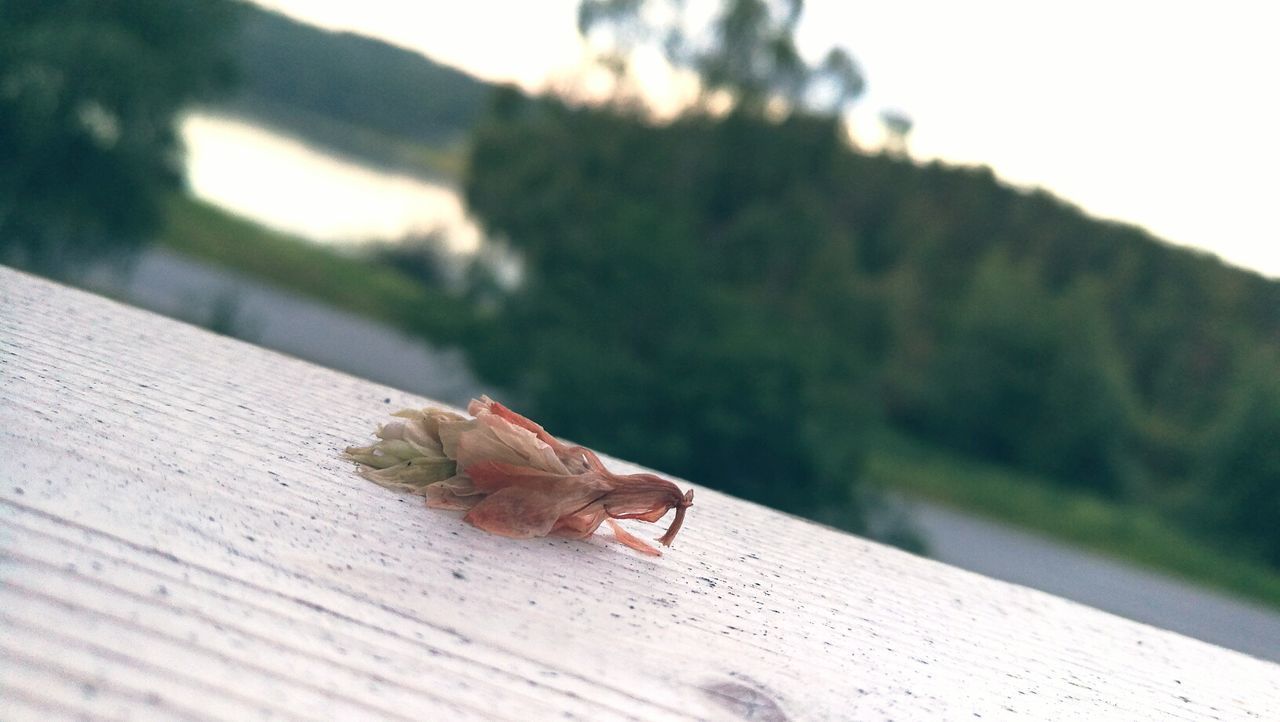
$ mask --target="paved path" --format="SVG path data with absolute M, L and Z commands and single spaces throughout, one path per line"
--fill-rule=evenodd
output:
M 483 389 L 456 351 L 444 351 L 392 329 L 293 294 L 267 288 L 253 280 L 161 250 L 150 250 L 143 256 L 131 280 L 126 282 L 103 275 L 94 279 L 94 286 L 139 306 L 204 325 L 222 325 L 232 334 L 260 345 L 405 390 L 460 405 Z M 1280 614 L 1179 581 L 981 519 L 928 504 L 912 503 L 909 510 L 936 559 L 989 576 L 1036 588 L 1120 615 L 1267 659 L 1280 661 Z
M 1280 663 L 1280 614 L 1273 611 L 1168 577 L 1042 538 L 1007 526 L 929 504 L 911 502 L 908 511 L 930 546 L 931 557 L 984 575 L 1032 587 L 1126 617 Z
M 485 390 L 468 369 L 460 352 L 437 348 L 404 332 L 322 304 L 296 294 L 265 286 L 257 280 L 156 247 L 142 252 L 130 277 L 104 271 L 91 274 L 85 285 L 138 306 L 309 361 L 407 391 L 463 406 L 472 396 Z

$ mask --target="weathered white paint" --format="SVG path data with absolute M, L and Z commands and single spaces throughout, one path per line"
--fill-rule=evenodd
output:
M 390 410 L 427 401 L 0 268 L 0 720 L 69 717 L 115 718 L 668 719 L 1276 719 L 1280 711 L 1280 667 L 1016 586 L 987 579 L 795 519 L 702 488 L 674 550 L 650 560 L 606 539 L 508 541 L 359 479 L 337 451 L 367 434 Z

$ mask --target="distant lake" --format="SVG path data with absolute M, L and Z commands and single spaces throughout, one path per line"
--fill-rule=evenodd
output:
M 200 112 L 185 115 L 180 130 L 187 149 L 187 177 L 194 195 L 271 228 L 323 242 L 346 243 L 373 240 L 397 240 L 411 234 L 440 229 L 446 234 L 452 248 L 462 251 L 474 250 L 479 245 L 480 231 L 469 219 L 459 193 L 449 186 L 351 160 L 298 139 L 234 117 Z

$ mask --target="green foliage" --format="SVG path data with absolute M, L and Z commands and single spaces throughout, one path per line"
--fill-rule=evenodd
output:
M 1093 490 L 1113 494 L 1123 491 L 1129 471 L 1123 455 L 1132 433 L 1128 393 L 1096 294 L 1081 286 L 1060 297 L 1049 296 L 1034 275 L 1012 266 L 998 255 L 981 264 L 956 318 L 926 374 L 927 397 L 915 425 L 942 442 L 977 457 L 1004 462 Z
M 847 504 L 867 433 L 879 419 L 972 456 L 1003 463 L 1061 484 L 1160 510 L 1170 519 L 1189 506 L 1202 510 L 1203 526 L 1266 554 L 1269 494 L 1275 487 L 1266 452 L 1268 406 L 1240 412 L 1232 390 L 1245 384 L 1244 358 L 1280 340 L 1280 285 L 1199 254 L 1160 243 L 1137 228 L 1095 221 L 1043 192 L 1021 192 L 999 184 L 989 170 L 915 164 L 897 155 L 867 155 L 847 146 L 833 120 L 794 115 L 779 123 L 751 114 L 691 115 L 661 127 L 605 110 L 573 110 L 551 101 L 527 104 L 512 94 L 476 136 L 467 191 L 470 204 L 492 231 L 508 238 L 525 262 L 526 279 L 471 344 L 479 371 L 525 395 L 540 415 L 584 442 L 775 505 L 808 512 Z
M 847 512 L 858 467 L 860 432 L 871 416 L 866 353 L 859 342 L 875 324 L 876 312 L 852 277 L 828 274 L 853 247 L 826 241 L 837 209 L 815 190 L 828 181 L 821 163 L 840 142 L 836 127 L 830 120 L 799 119 L 777 127 L 741 116 L 722 121 L 692 117 L 671 128 L 654 128 L 605 111 L 571 110 L 550 102 L 510 112 L 481 130 L 475 141 L 467 199 L 491 229 L 508 237 L 525 261 L 525 281 L 471 348 L 480 372 L 526 396 L 537 415 L 572 438 L 772 505 L 811 514 L 828 507 Z M 736 153 L 745 141 L 756 154 Z
M 6 0 L 0 4 L 0 261 L 56 274 L 90 259 L 131 250 L 159 225 L 164 194 L 178 185 L 181 175 L 173 120 L 181 106 L 226 87 L 232 78 L 232 63 L 224 41 L 234 23 L 237 5 L 203 0 Z
M 784 113 L 796 109 L 836 116 L 863 93 L 864 79 L 852 57 L 840 47 L 831 49 L 820 64 L 808 64 L 798 51 L 795 35 L 803 10 L 803 0 L 724 0 L 703 28 L 690 25 L 693 21 L 683 0 L 583 0 L 579 8 L 579 31 L 588 42 L 605 45 L 598 58 L 618 75 L 626 75 L 633 55 L 646 47 L 657 47 L 674 67 L 695 71 L 702 85 L 703 101 L 719 101 L 731 111 L 755 115 Z
M 1241 539 L 1272 564 L 1280 568 L 1280 354 L 1264 354 L 1243 367 L 1231 400 L 1205 442 L 1200 462 L 1199 481 L 1203 486 L 1200 497 L 1205 501 L 1197 507 L 1198 522 L 1216 530 L 1231 530 L 1229 536 Z
M 1043 192 L 1020 192 L 998 184 L 987 169 L 950 168 L 936 163 L 920 167 L 898 157 L 851 154 L 838 192 L 860 245 L 862 269 L 876 278 L 894 312 L 889 362 L 884 370 L 886 410 L 892 420 L 926 430 L 937 407 L 928 400 L 937 390 L 925 388 L 943 367 L 938 355 L 953 352 L 964 334 L 961 310 L 980 302 L 978 278 L 992 258 L 1004 258 L 1015 268 L 1001 299 L 986 300 L 994 324 L 1025 327 L 1026 341 L 1047 353 L 1079 332 L 1092 341 L 1067 343 L 1065 348 L 1102 359 L 1081 365 L 1120 401 L 1101 406 L 1128 408 L 1099 414 L 1098 419 L 1117 418 L 1116 437 L 1129 448 L 1120 456 L 1104 453 L 1147 500 L 1171 501 L 1193 475 L 1197 448 L 1229 397 L 1238 365 L 1256 348 L 1276 348 L 1280 336 L 1280 285 L 1193 251 L 1172 247 L 1131 226 L 1096 221 Z M 1029 446 L 1027 452 L 997 451 L 994 458 L 1027 459 L 1042 452 Z M 1012 391 L 998 391 L 1001 374 L 992 372 L 988 390 L 1011 397 Z M 1070 484 L 1089 483 L 1066 470 L 1054 473 Z M 1061 334 L 1047 326 L 1036 323 L 1040 316 L 1056 317 Z M 1055 312 L 1060 300 L 1074 294 L 1079 298 Z M 1033 383 L 1042 385 L 1048 377 L 1037 373 Z
M 397 241 L 383 242 L 368 244 L 367 251 L 384 264 L 391 266 L 429 288 L 442 288 L 448 285 L 450 277 L 448 265 L 449 255 L 444 235 L 438 231 L 419 234 L 411 234 Z

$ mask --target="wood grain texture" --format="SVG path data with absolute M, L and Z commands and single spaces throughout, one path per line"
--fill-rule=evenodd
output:
M 338 450 L 367 437 L 389 411 L 430 402 L 0 268 L 0 719 L 660 719 L 1275 719 L 1280 709 L 1280 667 L 1035 592 L 947 567 L 697 487 L 697 501 L 674 548 L 658 560 L 643 557 L 600 536 L 586 541 L 500 539 L 360 479 Z

